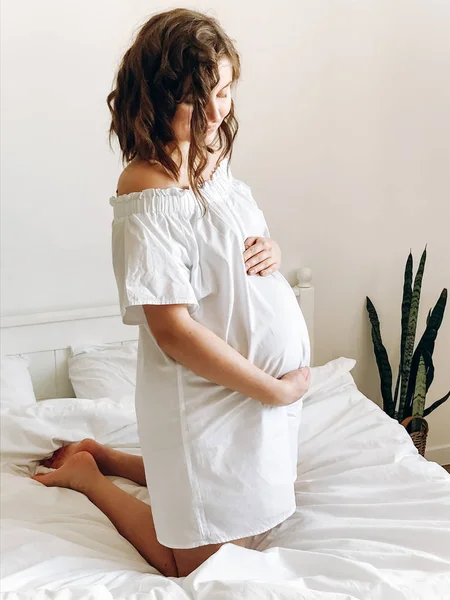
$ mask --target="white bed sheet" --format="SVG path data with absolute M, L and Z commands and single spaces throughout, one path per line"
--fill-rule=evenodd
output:
M 251 550 L 227 544 L 187 578 L 165 578 L 158 574 L 83 495 L 68 489 L 48 488 L 30 479 L 39 461 L 63 443 L 89 437 L 127 452 L 140 453 L 132 404 L 121 407 L 108 400 L 57 399 L 2 413 L 1 512 L 2 600 L 91 600 L 115 599 L 140 600 L 257 600 L 446 600 L 450 598 L 450 478 L 443 468 L 420 457 L 405 430 L 358 391 L 349 372 L 355 361 L 340 359 L 314 370 L 312 390 L 305 399 L 299 435 L 298 478 L 296 484 L 297 512 L 270 533 L 254 537 Z M 115 483 L 138 498 L 148 502 L 147 490 L 125 479 L 111 478 Z

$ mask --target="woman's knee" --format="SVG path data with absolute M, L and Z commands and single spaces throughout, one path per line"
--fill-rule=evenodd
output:
M 152 566 L 160 572 L 163 576 L 168 577 L 179 577 L 178 572 L 177 565 L 174 554 L 171 548 L 165 546 L 159 545 L 159 551 L 154 553 L 148 562 Z
M 172 549 L 177 567 L 179 577 L 187 576 L 202 564 L 210 557 L 218 551 L 226 542 L 207 545 L 189 549 Z M 246 547 L 251 539 L 250 537 L 233 540 L 229 542 L 239 546 Z
M 172 565 L 172 563 L 164 565 L 164 566 L 160 571 L 163 576 L 168 577 L 180 577 L 176 563 L 175 559 Z
M 188 549 L 173 549 L 174 558 L 175 560 L 179 577 L 184 577 L 189 575 L 218 550 L 223 544 L 212 544 Z

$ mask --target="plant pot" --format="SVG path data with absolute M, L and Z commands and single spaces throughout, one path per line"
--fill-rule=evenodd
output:
M 425 453 L 426 443 L 429 427 L 427 422 L 424 418 L 411 416 L 403 420 L 401 423 L 407 430 L 415 446 L 420 454 L 424 456 Z M 414 421 L 414 431 L 409 431 L 408 428 Z

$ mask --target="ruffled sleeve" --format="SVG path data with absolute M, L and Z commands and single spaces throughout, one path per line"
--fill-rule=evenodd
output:
M 163 211 L 155 212 L 143 210 L 125 210 L 130 207 L 112 198 L 112 206 L 115 202 L 115 215 L 112 225 L 112 249 L 113 267 L 118 290 L 122 319 L 126 325 L 140 325 L 145 323 L 145 316 L 142 306 L 148 304 L 153 305 L 186 304 L 192 314 L 198 306 L 196 295 L 191 283 L 191 275 L 193 264 L 197 255 L 197 246 L 189 219 L 181 212 L 167 213 Z

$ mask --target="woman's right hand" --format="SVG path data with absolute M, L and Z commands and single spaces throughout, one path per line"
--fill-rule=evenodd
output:
M 281 397 L 281 405 L 290 405 L 302 398 L 309 388 L 310 384 L 310 367 L 303 367 L 290 372 L 289 372 L 279 379 L 280 383 L 282 384 Z

